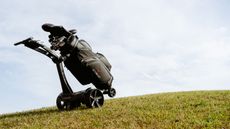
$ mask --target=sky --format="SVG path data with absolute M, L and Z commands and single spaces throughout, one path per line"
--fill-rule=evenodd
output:
M 112 64 L 112 73 L 114 77 L 113 87 L 117 90 L 117 97 L 123 97 L 168 92 L 183 91 L 206 90 L 230 90 L 230 19 L 229 15 L 230 11 L 230 1 L 226 0 L 117 0 L 67 0 L 63 1 L 59 0 L 2 0 L 0 7 L 0 80 L 0 97 L 2 100 L 0 107 L 0 114 L 29 110 L 44 107 L 54 106 L 56 98 L 61 91 L 61 88 L 55 64 L 48 58 L 34 51 L 22 46 L 15 47 L 13 44 L 29 37 L 42 41 L 45 45 L 49 46 L 48 39 L 48 34 L 41 29 L 41 25 L 45 23 L 52 23 L 56 25 L 62 25 L 67 29 L 77 29 L 77 34 L 79 38 L 87 41 L 92 47 L 94 52 L 100 52 L 104 54 Z M 66 76 L 71 86 L 74 91 L 84 90 L 89 87 L 95 87 L 91 85 L 82 86 L 71 74 L 66 68 L 65 70 Z

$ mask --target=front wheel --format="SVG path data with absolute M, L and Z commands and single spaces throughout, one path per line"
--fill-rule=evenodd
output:
M 114 97 L 116 94 L 116 90 L 113 88 L 112 88 L 108 90 L 108 96 L 110 97 Z
M 62 93 L 59 95 L 58 96 L 56 100 L 56 105 L 59 110 L 64 110 L 66 107 L 66 102 L 63 101 L 62 97 Z
M 56 101 L 56 105 L 59 110 L 70 110 L 78 106 L 78 104 L 73 102 L 68 101 L 68 102 L 63 100 L 63 94 L 62 93 L 57 97 Z

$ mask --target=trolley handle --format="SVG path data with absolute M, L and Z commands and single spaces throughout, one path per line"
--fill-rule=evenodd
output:
M 27 47 L 32 48 L 30 49 L 35 49 L 39 47 L 44 46 L 37 41 L 32 39 L 34 38 L 31 37 L 29 38 L 28 38 L 24 40 L 14 44 L 16 46 L 22 44 L 23 44 Z
M 25 44 L 31 41 L 32 40 L 34 39 L 31 37 L 28 38 L 22 41 L 18 42 L 14 44 L 16 46 L 21 44 Z

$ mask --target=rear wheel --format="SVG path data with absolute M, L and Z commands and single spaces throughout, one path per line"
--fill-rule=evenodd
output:
M 104 103 L 104 98 L 103 94 L 100 90 L 96 89 L 93 89 L 88 91 L 87 92 L 85 97 L 86 101 L 86 106 L 90 108 L 93 108 L 102 107 Z

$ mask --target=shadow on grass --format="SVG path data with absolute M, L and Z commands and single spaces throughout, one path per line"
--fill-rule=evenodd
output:
M 4 114 L 0 116 L 0 119 L 8 118 L 13 117 L 18 117 L 27 116 L 38 115 L 47 114 L 51 114 L 56 112 L 60 112 L 58 109 L 54 108 L 50 109 L 46 109 L 34 110 L 22 112 L 18 112 L 10 114 Z
M 51 114 L 55 113 L 68 112 L 75 111 L 79 111 L 91 109 L 93 108 L 89 108 L 85 106 L 81 106 L 70 110 L 58 110 L 58 109 L 53 107 L 51 108 L 43 108 L 35 110 L 28 111 L 22 112 L 18 112 L 14 113 L 4 114 L 0 115 L 0 119 L 15 117 L 30 116 L 36 115 Z

